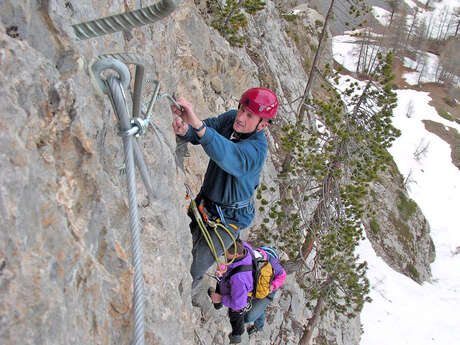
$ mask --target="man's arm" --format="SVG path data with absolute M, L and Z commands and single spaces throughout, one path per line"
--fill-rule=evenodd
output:
M 240 177 L 255 170 L 260 170 L 265 160 L 268 147 L 265 142 L 263 143 L 259 142 L 255 144 L 248 141 L 239 143 L 234 143 L 222 136 L 219 132 L 222 126 L 233 126 L 234 116 L 232 112 L 225 113 L 216 118 L 209 118 L 204 121 L 200 120 L 196 115 L 190 102 L 179 96 L 177 103 L 183 107 L 182 111 L 173 105 L 171 105 L 171 109 L 178 117 L 173 122 L 173 126 L 175 133 L 193 144 L 201 144 L 209 157 L 222 169 L 231 175 L 236 177 Z M 193 129 L 199 129 L 199 131 L 193 131 Z

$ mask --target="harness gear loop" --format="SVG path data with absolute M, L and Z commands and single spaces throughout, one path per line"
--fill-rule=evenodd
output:
M 233 262 L 237 253 L 236 240 L 229 229 L 217 219 L 216 221 L 211 220 L 207 214 L 204 205 L 200 205 L 200 209 L 197 205 L 191 189 L 188 184 L 184 183 L 186 190 L 186 199 L 191 199 L 191 203 L 190 205 L 194 217 L 210 250 L 216 262 L 218 268 L 225 266 L 223 273 L 226 271 L 227 266 Z M 215 247 L 210 233 L 208 227 L 213 230 L 217 238 L 220 243 L 222 249 L 225 253 L 226 249 L 222 236 L 219 233 L 218 228 L 224 230 L 229 236 L 232 240 L 235 250 L 233 257 L 229 262 L 224 254 L 224 263 L 220 260 Z M 204 216 L 203 217 L 200 211 L 202 211 Z

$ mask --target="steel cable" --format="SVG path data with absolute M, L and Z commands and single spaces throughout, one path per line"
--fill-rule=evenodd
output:
M 123 142 L 128 190 L 129 214 L 129 221 L 131 233 L 131 241 L 132 261 L 134 272 L 133 289 L 134 338 L 131 345 L 144 345 L 145 338 L 144 315 L 144 286 L 142 264 L 142 251 L 139 218 L 137 206 L 137 193 L 136 188 L 135 165 L 137 165 L 145 186 L 153 201 L 154 194 L 149 174 L 138 143 L 133 139 L 133 135 L 144 132 L 150 121 L 150 115 L 145 122 L 138 118 L 141 112 L 140 105 L 142 98 L 142 88 L 144 72 L 144 66 L 131 54 L 119 54 L 97 61 L 92 67 L 92 72 L 97 76 L 96 80 L 103 92 L 109 96 L 115 113 L 118 119 L 121 137 Z M 129 12 L 74 25 L 73 28 L 78 40 L 87 39 L 152 23 L 169 15 L 178 5 L 181 0 L 162 0 L 153 5 Z M 133 99 L 133 114 L 138 125 L 133 126 L 129 116 L 124 89 L 128 88 L 130 80 L 129 70 L 123 62 L 136 64 L 136 75 Z M 111 69 L 117 72 L 119 76 L 110 75 L 103 81 L 100 74 L 106 69 Z M 148 114 L 152 109 L 153 105 L 157 99 L 159 88 L 158 84 L 149 107 Z
M 124 89 L 129 86 L 130 75 L 127 66 L 121 61 L 111 56 L 100 59 L 92 66 L 92 70 L 96 75 L 96 79 L 103 92 L 108 95 L 110 100 L 119 124 L 119 134 L 122 138 L 125 158 L 125 168 L 127 179 L 129 210 L 129 221 L 131 233 L 131 239 L 132 261 L 134 271 L 133 288 L 134 339 L 131 345 L 144 345 L 145 338 L 144 321 L 144 286 L 142 268 L 142 249 L 140 235 L 140 226 L 137 205 L 137 198 L 135 168 L 137 166 L 147 191 L 152 200 L 156 198 L 151 182 L 150 176 L 138 143 L 133 137 L 142 130 L 130 120 L 130 118 Z M 117 71 L 118 77 L 113 74 L 108 75 L 106 79 L 101 78 L 101 73 L 107 70 Z M 136 73 L 136 77 L 143 73 L 143 67 L 135 71 L 142 71 L 142 73 Z M 138 84 L 137 91 L 141 88 L 141 84 Z M 158 92 L 156 91 L 154 97 L 155 100 Z M 153 107 L 151 103 L 150 108 Z
M 127 136 L 122 136 L 125 156 L 126 172 L 128 188 L 129 214 L 129 220 L 131 232 L 132 260 L 134 271 L 134 277 L 133 282 L 134 288 L 133 301 L 134 323 L 134 336 L 133 345 L 144 345 L 144 309 L 143 298 L 144 292 L 142 268 L 142 250 L 140 238 L 140 227 L 137 206 L 137 198 L 135 174 L 133 137 L 129 135 Z M 110 91 L 109 96 L 119 121 L 120 131 L 128 131 L 131 127 L 126 102 L 120 80 L 116 77 L 112 75 L 107 78 L 107 85 Z

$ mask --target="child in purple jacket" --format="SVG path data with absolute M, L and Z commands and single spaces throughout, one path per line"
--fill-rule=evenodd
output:
M 232 332 L 229 336 L 231 344 L 241 343 L 241 336 L 244 332 L 244 327 L 245 317 L 250 306 L 248 293 L 253 291 L 253 282 L 252 271 L 243 271 L 230 275 L 231 271 L 235 268 L 241 265 L 252 265 L 252 254 L 253 250 L 249 244 L 241 241 L 236 241 L 236 255 L 234 255 L 235 251 L 235 245 L 231 245 L 225 253 L 228 260 L 235 259 L 226 269 L 224 274 L 220 269 L 215 275 L 222 277 L 217 285 L 215 291 L 211 287 L 208 292 L 217 310 L 223 305 L 228 307 L 228 314 L 232 328 Z
M 218 271 L 215 275 L 221 277 L 220 281 L 217 285 L 215 290 L 211 288 L 208 291 L 216 309 L 220 309 L 223 304 L 229 308 L 229 316 L 232 327 L 232 332 L 229 336 L 230 340 L 230 344 L 241 343 L 241 336 L 244 332 L 244 323 L 253 322 L 255 323 L 248 327 L 248 334 L 250 335 L 262 329 L 265 321 L 264 313 L 268 304 L 272 302 L 277 290 L 283 283 L 286 277 L 286 273 L 279 261 L 278 258 L 268 254 L 263 248 L 259 248 L 254 251 L 247 242 L 236 241 L 236 255 L 234 255 L 235 249 L 233 244 L 225 253 L 228 260 L 235 259 L 227 268 L 224 273 Z M 270 262 L 274 272 L 274 276 L 271 282 L 269 295 L 264 298 L 259 299 L 248 297 L 248 294 L 253 291 L 253 282 L 252 271 L 243 270 L 232 274 L 236 267 L 246 265 L 251 265 L 253 257 L 262 257 Z

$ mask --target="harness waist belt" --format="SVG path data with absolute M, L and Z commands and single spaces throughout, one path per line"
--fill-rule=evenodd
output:
M 222 208 L 237 209 L 244 208 L 248 206 L 252 203 L 254 203 L 254 202 L 253 198 L 248 199 L 243 201 L 236 202 L 231 204 L 227 204 L 217 203 L 205 197 L 203 197 L 205 201 L 211 204 L 212 205 L 218 206 Z

